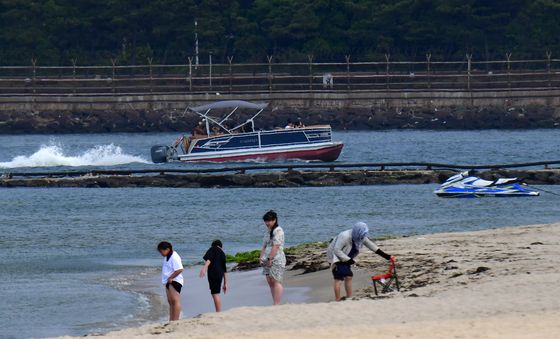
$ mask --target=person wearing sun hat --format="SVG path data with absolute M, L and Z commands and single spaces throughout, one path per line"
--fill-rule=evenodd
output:
M 351 267 L 355 263 L 355 259 L 364 245 L 373 252 L 387 260 L 391 260 L 392 257 L 384 252 L 373 242 L 368 238 L 369 232 L 369 228 L 367 224 L 363 222 L 357 222 L 352 228 L 338 234 L 331 242 L 327 250 L 327 260 L 331 265 L 334 282 L 334 291 L 336 302 L 352 296 L 352 281 L 353 273 Z M 346 298 L 341 298 L 340 294 L 341 284 L 344 281 L 346 293 Z

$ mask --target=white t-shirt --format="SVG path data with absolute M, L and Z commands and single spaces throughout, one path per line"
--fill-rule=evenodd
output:
M 183 268 L 181 257 L 174 250 L 171 256 L 168 261 L 166 256 L 163 258 L 162 271 L 162 285 L 166 285 L 169 278 L 174 272 Z M 182 272 L 172 280 L 175 281 L 183 285 L 183 277 Z

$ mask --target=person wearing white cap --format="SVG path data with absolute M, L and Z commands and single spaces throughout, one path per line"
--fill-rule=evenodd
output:
M 364 245 L 369 249 L 387 260 L 391 260 L 392 257 L 384 252 L 374 243 L 368 239 L 369 229 L 367 224 L 363 222 L 357 222 L 353 228 L 342 232 L 335 238 L 331 242 L 327 250 L 327 260 L 331 264 L 334 281 L 334 292 L 336 301 L 340 301 L 352 296 L 352 281 L 353 273 L 350 267 L 355 263 L 355 259 Z M 341 284 L 343 280 L 344 282 L 347 297 L 341 298 L 340 294 Z

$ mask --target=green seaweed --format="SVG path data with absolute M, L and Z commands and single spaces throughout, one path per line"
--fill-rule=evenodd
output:
M 259 263 L 260 259 L 260 250 L 252 250 L 254 251 L 240 252 L 236 253 L 235 255 L 231 255 L 227 254 L 226 257 L 226 261 L 229 263 Z
M 239 252 L 233 255 L 226 254 L 226 260 L 228 263 L 249 264 L 258 264 L 260 261 L 260 250 L 252 250 L 254 251 Z M 308 250 L 317 249 L 324 249 L 328 246 L 328 242 L 315 242 L 311 243 L 305 243 L 294 246 L 289 247 L 284 250 L 285 254 L 290 255 L 296 255 L 300 253 Z

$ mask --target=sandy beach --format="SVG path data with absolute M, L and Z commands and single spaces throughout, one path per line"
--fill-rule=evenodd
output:
M 380 257 L 368 252 L 361 252 L 354 279 L 355 295 L 354 299 L 338 303 L 332 302 L 332 278 L 328 270 L 302 274 L 303 270 L 290 271 L 286 280 L 286 286 L 311 288 L 310 299 L 314 302 L 307 304 L 288 304 L 277 307 L 240 307 L 218 314 L 210 313 L 166 325 L 155 324 L 104 334 L 108 338 L 150 337 L 181 338 L 258 338 L 263 337 L 292 338 L 296 337 L 315 338 L 360 337 L 393 338 L 559 338 L 560 333 L 560 223 L 555 224 L 505 228 L 473 232 L 433 234 L 378 241 L 381 248 L 397 257 L 399 275 L 402 285 L 401 292 L 393 292 L 375 297 L 369 276 L 386 271 L 387 265 Z M 312 247 L 291 264 L 314 269 L 323 268 L 323 249 Z

